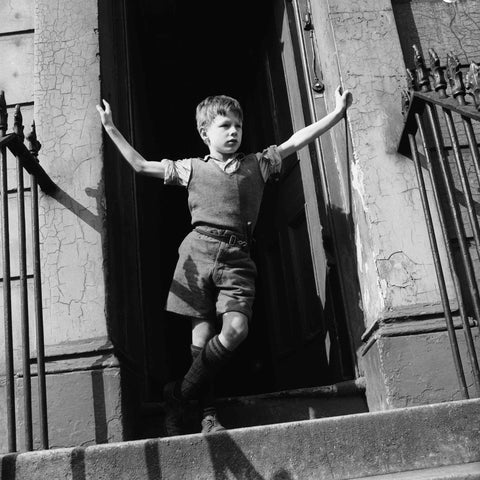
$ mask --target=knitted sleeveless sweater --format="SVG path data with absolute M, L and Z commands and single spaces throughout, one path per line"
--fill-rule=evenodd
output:
M 229 174 L 225 172 L 212 160 L 208 158 L 192 158 L 192 170 L 188 188 L 188 203 L 192 219 L 192 227 L 206 226 L 234 231 L 243 234 L 247 234 L 247 223 L 251 221 L 253 229 L 257 220 L 264 187 L 264 181 L 259 167 L 257 158 L 255 154 L 246 155 L 241 161 L 239 168 L 233 173 Z

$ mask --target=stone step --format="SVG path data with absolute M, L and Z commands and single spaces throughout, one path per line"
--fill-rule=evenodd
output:
M 171 479 L 194 480 L 230 479 L 247 480 L 344 480 L 413 471 L 413 475 L 425 474 L 420 470 L 452 466 L 476 468 L 475 462 L 480 462 L 480 400 L 476 399 L 373 413 L 366 413 L 232 430 L 205 436 L 197 434 L 183 436 L 100 445 L 82 448 L 50 450 L 0 457 L 0 480 L 65 480 L 148 480 Z M 456 476 L 451 478 L 476 478 Z
M 356 480 L 480 480 L 480 462 L 474 462 L 472 463 L 457 465 L 452 465 L 441 467 L 402 472 L 383 475 L 379 475 L 357 478 Z
M 225 425 L 230 428 L 236 428 L 306 420 L 368 412 L 368 407 L 365 397 L 365 391 L 364 378 L 343 382 L 332 385 L 275 392 L 259 395 L 235 397 L 220 399 L 217 406 L 220 418 Z
M 368 412 L 368 407 L 365 397 L 365 386 L 363 377 L 358 379 L 325 386 L 273 392 L 255 395 L 224 398 L 218 399 L 216 403 L 218 413 L 222 423 L 229 429 L 298 421 Z M 163 426 L 164 403 L 152 403 L 144 406 L 144 417 L 143 438 L 150 436 L 166 436 Z M 186 420 L 186 433 L 199 433 L 200 419 L 197 410 L 193 408 Z

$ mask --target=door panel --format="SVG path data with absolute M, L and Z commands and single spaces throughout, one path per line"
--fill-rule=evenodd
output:
M 329 383 L 331 379 L 325 342 L 326 332 L 323 311 L 325 296 L 326 259 L 321 234 L 321 226 L 309 149 L 307 148 L 284 160 L 280 180 L 266 188 L 264 207 L 268 212 L 263 216 L 274 219 L 267 228 L 260 221 L 257 233 L 258 243 L 258 263 L 266 308 L 276 389 L 295 388 Z M 267 43 L 264 60 L 264 91 L 260 90 L 258 94 L 259 100 L 267 98 L 268 102 L 263 113 L 267 121 L 273 122 L 273 130 L 277 143 L 280 143 L 305 124 L 292 43 L 285 11 L 278 6 L 271 35 Z M 311 255 L 314 249 L 316 258 Z
M 274 186 L 268 186 L 265 195 L 264 217 L 273 219 L 266 228 L 260 221 L 257 233 L 259 270 L 269 331 L 276 388 L 294 388 L 332 383 L 350 377 L 351 369 L 340 360 L 349 356 L 342 353 L 350 347 L 342 344 L 337 331 L 337 321 L 344 317 L 333 299 L 323 235 L 324 231 L 322 224 L 327 226 L 328 209 L 325 204 L 324 181 L 320 171 L 322 167 L 317 146 L 311 145 L 284 160 L 281 177 Z M 264 57 L 264 85 L 257 94 L 259 104 L 269 101 L 264 110 L 262 123 L 273 122 L 272 130 L 278 145 L 296 131 L 315 120 L 309 102 L 308 81 L 302 68 L 299 41 L 294 18 L 283 2 L 275 2 L 272 30 L 266 45 Z

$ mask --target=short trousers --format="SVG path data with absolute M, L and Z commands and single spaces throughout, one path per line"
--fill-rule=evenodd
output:
M 166 310 L 184 316 L 207 319 L 212 319 L 230 311 L 243 312 L 250 320 L 255 293 L 255 282 L 257 271 L 255 264 L 246 250 L 237 245 L 231 245 L 193 230 L 185 238 L 179 248 L 179 257 L 167 300 Z M 201 228 L 217 235 L 225 234 L 230 232 L 208 227 Z

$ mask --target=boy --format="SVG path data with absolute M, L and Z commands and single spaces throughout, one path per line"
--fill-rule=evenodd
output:
M 316 122 L 300 130 L 279 146 L 271 146 L 261 153 L 245 155 L 237 153 L 241 143 L 243 115 L 241 107 L 235 99 L 225 96 L 207 97 L 196 109 L 197 130 L 210 152 L 206 157 L 177 160 L 146 161 L 125 139 L 114 125 L 109 104 L 103 99 L 104 107 L 96 106 L 106 131 L 124 157 L 137 173 L 160 178 L 167 184 L 181 185 L 188 189 L 188 201 L 193 229 L 186 237 L 179 248 L 179 258 L 165 308 L 190 319 L 192 327 L 192 366 L 182 379 L 168 384 L 164 387 L 164 398 L 168 404 L 167 429 L 171 435 L 181 433 L 176 422 L 183 403 L 194 399 L 199 400 L 203 410 L 202 433 L 211 433 L 225 429 L 217 419 L 213 402 L 212 381 L 218 371 L 224 366 L 247 335 L 255 288 L 256 267 L 249 255 L 251 236 L 257 218 L 265 182 L 280 171 L 282 160 L 317 138 L 342 119 L 351 102 L 351 95 L 339 87 L 335 91 L 335 110 Z M 215 318 L 220 318 L 222 323 L 220 334 L 215 335 Z

